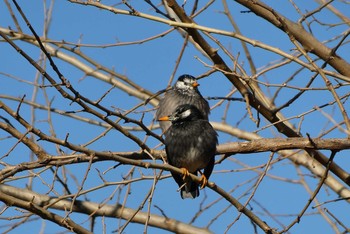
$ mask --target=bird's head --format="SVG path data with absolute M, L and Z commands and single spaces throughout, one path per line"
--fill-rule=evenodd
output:
M 158 119 L 158 121 L 170 121 L 173 123 L 180 122 L 191 121 L 199 119 L 203 119 L 203 117 L 201 113 L 195 106 L 189 104 L 185 104 L 178 107 L 177 108 L 174 113 L 168 116 L 164 116 Z
M 174 86 L 175 89 L 182 93 L 187 94 L 193 94 L 197 92 L 197 88 L 199 85 L 195 77 L 192 76 L 187 74 L 184 74 L 179 77 Z

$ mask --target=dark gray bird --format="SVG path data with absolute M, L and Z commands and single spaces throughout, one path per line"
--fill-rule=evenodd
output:
M 179 77 L 177 81 L 171 89 L 165 93 L 165 96 L 160 100 L 156 114 L 156 119 L 165 116 L 171 115 L 175 111 L 177 107 L 183 104 L 189 104 L 193 105 L 198 108 L 202 115 L 205 120 L 208 120 L 208 116 L 210 112 L 210 108 L 208 102 L 203 98 L 198 89 L 199 84 L 197 82 L 196 78 L 188 74 L 184 74 Z M 163 132 L 164 132 L 170 127 L 171 123 L 167 121 L 160 122 L 160 126 Z
M 173 177 L 181 189 L 181 198 L 194 198 L 199 196 L 199 192 L 198 185 L 188 177 L 189 172 L 196 175 L 202 169 L 204 169 L 201 180 L 201 188 L 205 187 L 214 167 L 216 147 L 218 141 L 216 132 L 208 121 L 203 116 L 201 112 L 193 105 L 186 104 L 178 107 L 173 114 L 159 118 L 158 121 L 170 121 L 173 123 L 165 133 L 165 147 L 169 164 L 176 167 L 181 168 L 183 172 L 183 176 L 179 175 L 175 173 L 171 173 Z

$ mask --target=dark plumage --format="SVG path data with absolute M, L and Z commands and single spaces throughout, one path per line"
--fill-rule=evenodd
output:
M 175 111 L 178 106 L 185 104 L 189 104 L 193 105 L 198 108 L 202 115 L 205 120 L 208 120 L 208 116 L 210 112 L 210 108 L 208 103 L 202 96 L 197 88 L 199 85 L 194 77 L 190 75 L 185 74 L 180 76 L 177 81 L 171 89 L 165 93 L 165 96 L 160 100 L 156 114 L 156 119 L 165 116 L 171 115 Z M 164 132 L 170 127 L 171 123 L 167 121 L 160 122 L 160 126 L 163 132 Z
M 178 107 L 175 112 L 171 115 L 159 118 L 159 121 L 170 121 L 173 123 L 165 133 L 165 146 L 167 155 L 168 163 L 173 166 L 183 169 L 184 177 L 175 173 L 171 173 L 176 182 L 181 188 L 181 198 L 194 198 L 199 196 L 198 184 L 192 181 L 186 174 L 189 172 L 196 175 L 199 170 L 204 169 L 204 173 L 202 175 L 202 188 L 206 185 L 207 181 L 211 174 L 214 166 L 216 147 L 218 141 L 216 132 L 207 120 L 203 116 L 201 112 L 193 105 L 186 104 Z

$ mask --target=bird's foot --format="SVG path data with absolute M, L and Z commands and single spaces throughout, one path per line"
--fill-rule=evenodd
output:
M 182 173 L 183 175 L 182 179 L 185 180 L 187 176 L 188 177 L 190 175 L 189 171 L 185 168 L 181 168 Z
M 200 189 L 203 189 L 208 183 L 208 181 L 205 175 L 203 173 L 201 176 L 200 183 L 201 187 L 200 185 Z

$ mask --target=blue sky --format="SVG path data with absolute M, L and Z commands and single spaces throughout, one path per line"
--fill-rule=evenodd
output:
M 93 7 L 80 5 L 64 1 L 55 1 L 48 36 L 51 40 L 100 46 L 110 44 L 143 40 L 172 28 L 165 24 L 131 16 L 119 15 Z M 104 66 L 126 76 L 131 80 L 154 93 L 165 88 L 173 71 L 184 40 L 175 30 L 165 36 L 140 44 L 125 46 L 114 46 L 105 48 L 85 46 L 80 48 L 82 52 Z M 288 225 L 302 209 L 310 195 L 300 183 L 300 172 L 314 191 L 318 181 L 309 171 L 302 167 L 297 167 L 286 159 L 274 164 L 258 188 L 249 208 L 272 227 L 282 228 L 277 222 L 266 215 L 263 208 L 268 209 L 283 225 Z M 200 209 L 217 200 L 220 196 L 207 188 L 201 191 L 201 196 L 194 200 L 182 200 L 176 190 L 176 183 L 163 171 L 163 178 L 157 183 L 151 203 L 146 202 L 142 210 L 161 215 L 159 206 L 168 217 L 188 223 Z M 246 169 L 266 164 L 269 158 L 269 153 L 250 154 L 234 155 L 215 167 L 211 180 L 227 191 L 233 190 L 232 196 L 244 203 L 251 193 L 259 173 Z M 34 97 L 32 85 L 10 78 L 5 74 L 10 74 L 21 80 L 34 82 L 37 71 L 6 43 L 0 43 L 0 94 L 21 97 L 25 94 L 28 100 Z M 229 0 L 229 8 L 244 36 L 291 53 L 294 47 L 285 34 L 252 13 L 240 13 L 248 9 Z M 76 144 L 86 144 L 106 129 L 52 113 L 51 119 L 55 127 L 54 132 L 62 140 L 69 131 L 69 139 Z M 112 86 L 91 76 L 86 76 L 82 71 L 54 57 L 56 65 L 78 91 L 93 100 L 99 99 Z M 263 118 L 258 128 L 246 115 L 245 103 L 231 101 L 226 119 L 227 123 L 244 131 L 257 132 L 263 137 L 271 138 L 281 136 L 276 130 L 270 127 L 259 131 L 269 124 Z M 220 200 L 194 222 L 195 226 L 203 227 L 216 217 L 209 229 L 216 233 L 223 233 L 239 213 L 226 201 Z M 281 112 L 287 117 L 298 116 L 315 107 L 330 102 L 334 99 L 328 91 L 313 90 L 304 94 L 301 99 Z M 110 182 L 120 181 L 132 168 L 126 164 L 110 170 L 117 162 L 101 162 L 94 164 L 84 185 L 84 190 L 102 184 L 97 171 L 106 172 L 104 178 Z M 198 76 L 210 70 L 201 61 L 213 65 L 192 46 L 188 45 L 174 77 L 187 73 Z M 301 123 L 301 133 L 316 137 L 334 125 L 322 112 L 316 111 L 301 118 L 292 119 L 291 123 L 297 126 Z M 135 151 L 140 148 L 113 129 L 99 140 L 87 147 L 101 151 Z M 225 96 L 233 89 L 232 85 L 221 73 L 217 72 L 200 80 L 200 90 L 204 97 Z M 221 13 L 223 9 L 221 1 L 215 1 L 204 13 L 195 19 L 198 24 L 229 31 L 233 30 L 227 18 Z M 261 85 L 262 90 L 272 97 L 277 88 L 270 84 L 281 84 L 299 68 L 298 64 L 292 63 L 262 74 L 258 79 L 271 86 Z M 320 215 L 314 215 L 315 210 L 309 208 L 301 222 L 291 229 L 291 233 L 333 233 L 332 229 Z M 43 33 L 44 10 L 42 1 L 19 1 L 20 6 L 39 35 Z M 128 110 L 142 101 L 114 88 L 101 103 L 107 107 Z M 133 183 L 126 203 L 127 207 L 136 209 L 145 198 L 154 181 L 150 179 Z M 238 60 L 247 73 L 252 76 L 240 42 L 234 38 L 213 34 Z M 280 60 L 281 56 L 252 45 L 248 45 L 258 71 Z M 348 29 L 348 26 L 326 27 L 312 22 L 313 34 L 321 41 L 330 39 Z M 48 222 L 35 220 L 20 228 L 15 229 L 11 233 L 19 233 L 28 228 L 35 234 L 44 228 L 44 233 L 58 233 L 63 229 Z M 46 88 L 53 107 L 64 110 L 80 111 L 79 107 L 62 98 L 53 88 Z M 288 1 L 264 1 L 269 5 L 292 20 L 298 20 L 300 16 Z M 75 189 L 75 183 L 82 183 L 88 164 L 66 166 L 69 172 L 68 184 Z M 329 203 L 326 208 L 335 213 L 348 227 L 348 202 Z M 243 214 L 238 221 L 229 229 L 228 233 L 254 233 L 254 227 Z M 30 160 L 29 151 L 23 146 L 18 146 L 4 162 L 13 164 Z M 102 202 L 110 196 L 118 186 L 112 185 L 91 193 L 86 198 L 96 202 Z M 47 170 L 34 179 L 34 191 L 47 192 L 48 188 L 40 178 L 52 184 L 53 174 Z M 48 115 L 46 111 L 36 110 L 35 127 L 49 134 L 50 128 L 47 122 Z M 144 112 L 145 123 L 150 124 L 153 118 L 154 107 L 148 105 L 129 115 L 138 120 Z M 0 27 L 16 29 L 2 1 L 0 7 Z M 314 73 L 304 70 L 289 84 L 298 87 L 303 87 Z M 40 50 L 35 46 L 15 40 L 18 45 L 38 62 Z M 281 105 L 298 92 L 293 88 L 285 88 L 276 99 L 276 105 Z M 162 18 L 142 1 L 130 1 L 132 5 L 141 12 Z M 228 102 L 213 109 L 210 119 L 215 122 L 221 122 Z M 316 2 L 294 1 L 303 13 L 311 11 L 319 6 Z M 321 202 L 338 198 L 336 193 L 328 189 L 322 189 L 317 198 Z M 336 23 L 340 20 L 325 9 L 317 16 L 320 21 Z M 345 150 L 337 155 L 336 162 L 349 171 L 349 160 Z M 14 139 L 0 140 L 1 156 L 16 143 Z M 337 121 L 342 119 L 336 105 L 322 109 Z M 143 225 L 129 224 L 124 233 L 141 233 L 144 229 Z M 134 177 L 151 176 L 160 171 L 135 169 Z M 241 140 L 219 131 L 220 143 Z M 116 229 L 118 220 L 106 219 L 107 234 Z M 112 196 L 110 204 L 122 202 L 126 192 L 124 187 L 119 195 Z M 349 62 L 349 44 L 337 52 Z M 36 101 L 41 104 L 47 103 L 44 91 L 39 89 Z M 24 104 L 21 108 L 22 115 L 30 121 L 30 107 Z M 347 137 L 342 131 L 335 130 L 325 136 L 340 138 Z M 18 179 L 9 183 L 24 188 L 29 179 Z M 50 154 L 57 155 L 57 148 L 42 142 Z M 319 76 L 311 86 L 317 88 L 326 86 Z M 15 109 L 19 103 L 2 98 L 1 101 Z M 28 29 L 15 10 L 23 31 L 30 34 Z M 146 142 L 153 148 L 160 143 L 149 137 Z M 232 68 L 233 62 L 219 49 L 220 54 Z M 95 230 L 98 234 L 102 229 L 102 220 L 98 219 Z M 336 90 L 341 95 L 349 92 L 345 86 Z M 61 49 L 65 53 L 87 64 L 76 55 Z M 55 190 L 62 194 L 63 188 L 55 182 Z M 149 227 L 149 233 L 161 233 L 165 232 Z M 77 113 L 82 117 L 97 119 L 86 113 Z M 87 216 L 77 215 L 82 223 L 87 220 Z M 147 139 L 143 132 L 135 132 L 142 139 Z M 47 62 L 47 71 L 57 79 Z M 112 5 L 115 1 L 103 0 L 103 4 Z M 188 1 L 185 10 L 189 12 L 192 1 Z M 218 104 L 218 100 L 209 100 L 211 106 Z M 17 213 L 13 210 L 3 215 L 10 216 Z M 0 139 L 8 135 L 0 130 Z M 219 46 L 206 38 L 215 49 Z M 128 9 L 123 5 L 117 5 L 117 9 Z M 0 226 L 9 222 L 0 219 Z M 342 5 L 336 2 L 333 6 L 339 6 L 342 12 Z M 21 132 L 26 130 L 14 123 Z M 72 151 L 62 148 L 67 155 Z M 236 92 L 232 97 L 242 97 Z M 334 46 L 334 42 L 326 45 Z M 324 151 L 328 157 L 330 152 Z M 220 214 L 228 206 L 228 210 Z

